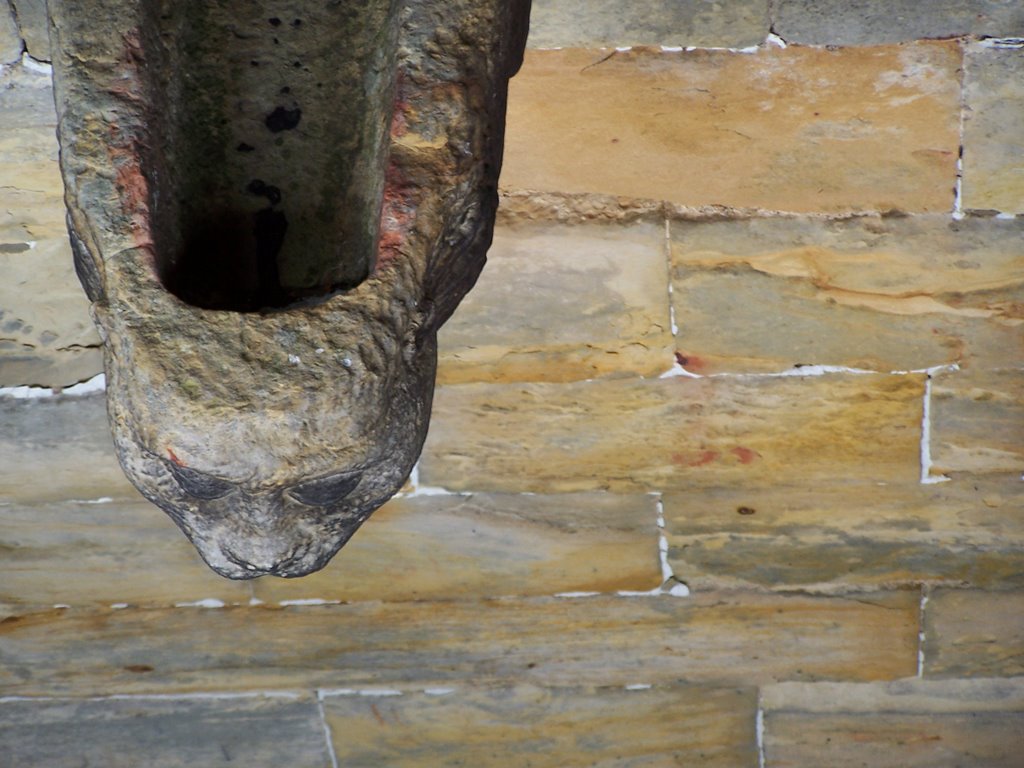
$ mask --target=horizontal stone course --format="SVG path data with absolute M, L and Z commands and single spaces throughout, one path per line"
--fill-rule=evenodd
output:
M 560 385 L 536 383 L 499 385 L 473 384 L 440 387 L 435 395 L 435 416 L 421 462 L 421 478 L 425 484 L 452 490 L 562 492 L 605 489 L 617 492 L 685 490 L 733 484 L 746 485 L 831 482 L 856 479 L 873 482 L 905 482 L 918 479 L 923 376 L 856 375 L 596 381 Z
M 676 575 L 693 589 L 736 587 L 834 592 L 926 582 L 993 588 L 1024 588 L 1024 521 L 1018 511 L 1024 507 L 1024 485 L 1016 477 L 924 485 L 913 483 L 892 484 L 854 483 L 707 489 L 698 494 L 672 493 L 664 497 L 664 516 L 669 546 L 668 559 Z
M 798 217 L 671 222 L 674 314 L 678 329 L 675 343 L 687 369 L 698 374 L 779 371 L 804 363 L 884 371 L 915 370 L 950 364 L 997 367 L 1024 363 L 1023 317 L 1019 297 L 1024 289 L 1024 220 L 954 219 L 938 216 L 862 217 L 834 220 Z
M 1020 726 L 1024 717 L 1024 678 L 960 681 L 903 680 L 890 683 L 853 684 L 841 683 L 783 683 L 762 688 L 761 705 L 764 709 L 764 764 L 774 766 L 871 766 L 899 768 L 945 766 L 1012 768 L 1020 763 Z
M 547 686 L 620 686 L 678 680 L 744 687 L 774 680 L 887 680 L 912 675 L 916 666 L 918 599 L 916 591 L 873 594 L 870 600 L 712 592 L 688 598 L 664 596 L 513 599 L 440 603 L 368 603 L 304 607 L 42 612 L 0 620 L 0 645 L 4 653 L 0 687 L 9 695 L 93 695 L 114 690 L 123 693 L 167 693 L 324 688 L 394 687 L 420 689 L 468 679 L 486 687 L 510 680 Z
M 847 0 L 774 0 L 772 4 L 773 30 L 788 42 L 812 45 L 868 45 L 925 39 L 967 36 L 1011 37 L 1024 35 L 1024 9 L 1016 2 L 1004 0 L 890 0 L 886 3 L 854 2 Z
M 718 689 L 701 686 L 668 686 L 635 690 L 620 688 L 582 689 L 546 689 L 526 684 L 508 688 L 482 689 L 460 687 L 392 696 L 369 696 L 352 693 L 324 698 L 324 709 L 339 764 L 347 766 L 411 766 L 442 765 L 500 766 L 519 765 L 540 766 L 633 765 L 653 766 L 689 764 L 726 768 L 753 768 L 758 765 L 755 732 L 756 690 L 752 688 Z
M 101 393 L 82 397 L 72 396 L 34 399 L 0 398 L 0 501 L 13 505 L 33 505 L 41 503 L 60 503 L 71 500 L 89 501 L 105 497 L 118 500 L 138 500 L 138 494 L 125 477 L 117 461 L 107 420 L 105 396 Z
M 686 206 L 715 205 L 772 210 L 834 213 L 864 211 L 947 212 L 953 208 L 959 147 L 961 50 L 956 42 L 923 42 L 905 45 L 831 50 L 799 47 L 762 49 L 753 54 L 712 51 L 683 52 L 582 50 L 528 52 L 525 65 L 511 83 L 503 187 L 544 192 L 593 193 L 665 201 Z
M 296 768 L 329 768 L 331 762 L 315 700 L 310 697 L 272 697 L 256 696 L 208 699 L 177 699 L 137 698 L 89 700 L 0 701 L 0 752 L 4 764 L 21 768 L 74 768 L 89 766 L 166 768 L 287 765 Z
M 533 48 L 651 45 L 714 47 L 744 47 L 762 44 L 769 28 L 766 0 L 730 0 L 724 3 L 709 3 L 698 0 L 632 0 L 628 4 L 612 0 L 534 0 L 531 11 L 530 35 L 527 46 Z
M 252 582 L 254 596 L 271 603 L 283 600 L 445 600 L 476 599 L 506 595 L 548 595 L 564 592 L 648 591 L 662 585 L 655 499 L 647 495 L 590 494 L 429 496 L 394 499 L 372 516 L 329 567 L 312 576 L 293 580 L 265 578 Z

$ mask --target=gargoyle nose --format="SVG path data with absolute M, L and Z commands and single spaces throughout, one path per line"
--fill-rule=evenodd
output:
M 290 546 L 251 540 L 243 541 L 232 541 L 232 547 L 222 546 L 221 550 L 226 558 L 232 563 L 251 573 L 253 577 L 270 574 L 281 575 L 289 574 L 301 557 L 301 553 L 296 553 Z

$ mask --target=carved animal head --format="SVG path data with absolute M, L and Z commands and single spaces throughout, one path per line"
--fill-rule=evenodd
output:
M 212 568 L 226 577 L 300 576 L 323 567 L 374 510 L 400 489 L 418 457 L 428 426 L 436 360 L 436 334 L 481 270 L 493 227 L 507 83 L 522 58 L 529 0 L 368 0 L 364 3 L 297 2 L 283 19 L 266 0 L 99 0 L 90 4 L 51 0 L 61 155 L 75 263 L 105 345 L 109 415 L 120 462 L 135 486 L 179 525 Z

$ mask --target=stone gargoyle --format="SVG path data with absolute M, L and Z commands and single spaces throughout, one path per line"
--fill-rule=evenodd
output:
M 530 0 L 49 0 L 62 169 L 75 264 L 105 346 L 108 410 L 120 463 L 137 489 L 174 519 L 214 570 L 225 577 L 300 576 L 322 568 L 369 515 L 400 489 L 415 464 L 427 431 L 435 376 L 437 331 L 476 280 L 491 240 L 502 154 L 507 82 L 522 62 Z

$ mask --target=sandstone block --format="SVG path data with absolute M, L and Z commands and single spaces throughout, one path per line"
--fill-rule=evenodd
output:
M 939 475 L 962 472 L 982 473 L 1011 473 L 1018 478 L 1024 470 L 1024 369 L 972 370 L 944 372 L 936 375 L 931 387 L 931 436 L 932 474 Z
M 285 600 L 434 600 L 477 599 L 505 595 L 547 595 L 565 592 L 613 592 L 619 590 L 652 590 L 661 584 L 655 501 L 650 495 L 568 494 L 541 496 L 476 494 L 469 496 L 428 496 L 394 499 L 365 523 L 340 556 L 322 571 L 299 580 L 264 578 L 253 583 L 255 597 L 270 602 Z
M 965 99 L 962 207 L 966 209 L 991 210 L 1019 214 L 1024 213 L 1024 126 L 1020 120 L 1024 110 L 1024 44 L 1017 42 L 1005 45 L 982 42 L 968 45 L 965 63 Z M 1019 16 L 1018 36 L 1024 28 L 1024 10 L 1017 6 L 1016 12 Z
M 627 4 L 610 0 L 535 0 L 531 12 L 529 48 L 581 47 L 590 48 L 604 46 L 649 45 L 713 47 L 744 47 L 762 44 L 768 32 L 767 4 L 762 0 L 733 0 L 729 2 L 711 4 L 697 0 L 677 0 L 667 3 L 662 0 L 635 0 Z
M 926 677 L 946 678 L 961 677 L 1007 677 L 1024 675 L 1024 591 L 992 592 L 973 590 L 953 590 L 941 589 L 931 595 L 925 609 L 924 673 Z
M 1024 11 L 1017 3 L 997 0 L 897 0 L 884 3 L 852 3 L 841 0 L 779 0 L 772 5 L 773 29 L 788 42 L 812 45 L 827 45 L 858 46 L 946 37 L 977 36 L 1010 37 L 1024 34 Z
M 211 599 L 226 603 L 247 603 L 251 595 L 249 584 L 223 579 L 210 572 L 176 526 L 157 508 L 132 492 L 135 501 L 105 497 L 30 505 L 15 502 L 0 505 L 0 601 L 22 609 L 59 604 L 85 606 L 128 604 L 135 606 L 168 606 Z
M 115 456 L 107 420 L 104 396 L 99 394 L 80 397 L 61 397 L 36 400 L 22 400 L 0 397 L 0 499 L 9 504 L 30 505 L 71 500 L 93 500 L 103 496 L 126 501 L 140 498 L 122 473 Z
M 421 478 L 426 484 L 460 491 L 551 492 L 602 490 L 621 492 L 702 488 L 733 484 L 806 483 L 858 479 L 874 482 L 912 481 L 919 477 L 919 434 L 923 385 L 921 376 L 835 375 L 823 377 L 675 378 L 647 381 L 615 380 L 566 384 L 452 385 L 436 392 L 434 419 L 421 462 Z
M 1019 298 L 1024 282 L 1021 260 L 1024 223 L 991 218 L 951 221 L 947 216 L 871 217 L 829 220 L 802 218 L 759 218 L 728 221 L 672 221 L 671 228 L 674 315 L 678 326 L 677 347 L 687 369 L 699 374 L 780 371 L 803 363 L 885 371 L 916 370 L 946 364 L 1003 366 L 1024 360 L 1024 336 Z
M 698 494 L 672 493 L 663 498 L 670 563 L 676 576 L 695 589 L 733 587 L 835 591 L 927 582 L 986 587 L 1024 587 L 1024 524 L 1018 511 L 1024 507 L 1024 484 L 1014 477 L 983 481 L 937 484 L 844 484 L 707 489 Z
M 0 64 L 14 63 L 20 59 L 23 49 L 23 42 L 18 28 L 13 9 L 8 3 L 4 2 L 0 6 Z
M 16 16 L 21 36 L 25 42 L 26 49 L 30 56 L 41 61 L 50 61 L 49 28 L 49 23 L 47 11 L 47 0 L 10 0 Z
M 88 303 L 75 274 L 64 218 L 63 186 L 57 165 L 56 116 L 48 77 L 16 67 L 0 75 L 0 273 L 5 277 L 0 284 L 0 387 L 30 385 L 61 388 L 82 381 L 102 371 L 100 341 L 89 316 Z
M 888 683 L 855 684 L 839 683 L 784 683 L 766 686 L 761 693 L 765 717 L 764 753 L 766 765 L 781 766 L 825 765 L 906 768 L 945 766 L 1009 768 L 1019 765 L 1021 724 L 1024 717 L 1024 679 L 1008 679 L 938 681 L 904 680 Z
M 324 710 L 339 764 L 350 766 L 406 766 L 445 765 L 500 766 L 519 765 L 540 766 L 625 765 L 662 766 L 692 764 L 738 768 L 758 766 L 755 733 L 756 690 L 750 688 L 724 689 L 682 685 L 633 690 L 618 688 L 586 689 L 546 689 L 528 685 L 496 689 L 448 688 L 383 697 L 352 693 L 324 698 Z
M 565 381 L 628 374 L 654 377 L 671 367 L 672 351 L 665 259 L 664 226 L 639 222 L 625 227 L 595 224 L 568 226 L 537 223 L 500 227 L 488 256 L 488 264 L 474 288 L 439 334 L 439 384 L 472 381 Z
M 415 689 L 456 684 L 469 678 L 482 687 L 517 683 L 550 686 L 623 686 L 676 680 L 744 687 L 777 680 L 887 680 L 913 675 L 916 668 L 919 596 L 917 592 L 874 593 L 869 600 L 711 592 L 695 596 L 552 598 L 334 605 L 280 608 L 252 607 L 134 610 L 103 612 L 56 611 L 8 617 L 0 625 L 5 664 L 0 668 L 0 685 L 8 695 L 87 695 L 95 693 L 154 693 L 372 687 Z
M 286 765 L 301 768 L 325 768 L 331 764 L 316 703 L 307 696 L 258 696 L 214 699 L 162 699 L 156 698 L 89 700 L 7 701 L 0 706 L 0 751 L 7 765 L 23 768 L 71 768 L 84 765 L 123 766 L 151 766 L 155 768 Z
M 953 207 L 959 145 L 961 52 L 956 42 L 924 42 L 905 45 L 831 50 L 812 48 L 767 48 L 752 54 L 700 50 L 689 52 L 576 50 L 528 52 L 524 67 L 511 84 L 503 187 L 547 192 L 596 193 L 665 201 L 684 206 L 716 205 L 790 211 L 870 211 L 947 212 Z

